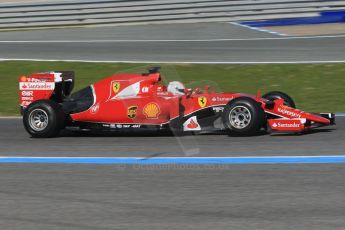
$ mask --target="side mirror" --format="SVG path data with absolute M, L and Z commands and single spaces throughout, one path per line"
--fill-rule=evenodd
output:
M 208 94 L 209 92 L 209 88 L 210 88 L 207 84 L 205 87 L 205 93 Z
M 187 97 L 190 97 L 193 92 L 193 90 L 189 88 L 187 89 L 184 90 L 184 91 Z
M 159 73 L 161 68 L 162 67 L 152 67 L 148 69 L 149 74 Z

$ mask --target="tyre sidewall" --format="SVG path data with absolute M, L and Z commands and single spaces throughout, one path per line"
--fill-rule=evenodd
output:
M 64 119 L 64 115 L 62 111 L 62 109 L 60 105 L 53 101 L 45 100 L 40 100 L 42 101 L 37 101 L 33 103 L 26 109 L 24 113 L 23 120 L 24 126 L 28 133 L 33 137 L 46 137 L 44 138 L 52 137 L 56 136 L 60 131 L 63 127 Z M 30 115 L 35 109 L 40 109 L 47 113 L 48 117 L 48 123 L 47 127 L 43 130 L 39 131 L 32 129 L 29 123 Z
M 292 108 L 296 108 L 295 102 L 293 100 L 288 94 L 278 91 L 272 91 L 262 96 L 262 98 L 273 101 L 274 100 L 278 99 L 282 99 L 284 100 L 284 104 Z
M 223 122 L 226 129 L 231 133 L 235 133 L 245 135 L 252 135 L 258 132 L 263 126 L 265 122 L 265 115 L 263 110 L 259 104 L 258 102 L 251 98 L 243 97 L 244 98 L 239 98 L 235 99 L 232 101 L 226 106 L 222 115 Z M 230 117 L 229 117 L 231 110 L 238 106 L 242 106 L 248 109 L 251 115 L 251 120 L 248 125 L 244 128 L 240 129 L 237 128 L 232 126 L 230 122 Z

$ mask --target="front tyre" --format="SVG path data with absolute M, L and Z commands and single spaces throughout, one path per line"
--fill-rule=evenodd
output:
M 296 108 L 295 102 L 294 101 L 288 94 L 278 91 L 274 91 L 267 93 L 261 97 L 272 101 L 278 99 L 283 99 L 284 101 L 284 105 L 288 106 L 292 108 Z
M 241 97 L 233 100 L 228 104 L 226 106 L 222 115 L 223 124 L 230 134 L 243 135 L 243 136 L 254 135 L 258 134 L 260 130 L 263 126 L 265 122 L 265 114 L 259 103 L 253 99 L 248 97 Z
M 23 120 L 24 126 L 26 130 L 32 137 L 39 138 L 45 138 L 54 137 L 58 135 L 61 130 L 64 126 L 65 116 L 61 106 L 57 103 L 53 101 L 47 100 L 41 100 L 33 103 L 29 105 L 29 106 L 24 112 Z

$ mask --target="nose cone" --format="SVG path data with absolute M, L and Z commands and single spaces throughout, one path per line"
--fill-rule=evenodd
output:
M 306 113 L 306 119 L 312 121 L 323 124 L 327 124 L 326 125 L 331 123 L 332 122 L 328 119 L 318 115 L 309 113 Z

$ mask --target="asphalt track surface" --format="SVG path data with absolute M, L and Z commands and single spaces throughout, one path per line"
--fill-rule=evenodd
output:
M 5 32 L 0 32 L 0 59 L 29 59 L 52 60 L 70 60 L 132 62 L 227 62 L 233 63 L 240 62 L 338 62 L 345 61 L 345 39 L 344 35 L 313 37 L 282 37 L 265 32 L 252 30 L 227 23 L 207 23 L 203 24 L 172 25 L 129 27 L 117 27 L 69 29 Z
M 344 164 L 300 164 L 284 165 L 280 164 L 260 165 L 172 165 L 168 166 L 152 165 L 124 165 L 24 164 L 0 164 L 0 179 L 0 222 L 3 229 L 24 229 L 28 230 L 53 229 L 209 229 L 343 229 L 345 225 L 344 170 Z M 187 156 L 186 149 L 200 149 L 200 153 L 193 156 L 219 156 L 272 155 L 279 156 L 292 154 L 297 155 L 344 154 L 345 118 L 338 118 L 337 126 L 302 136 L 280 135 L 276 136 L 264 135 L 253 137 L 231 137 L 220 135 L 187 136 L 180 139 L 173 136 L 153 137 L 146 135 L 112 135 L 102 136 L 65 132 L 60 138 L 50 139 L 33 139 L 25 132 L 19 119 L 1 119 L 0 152 L 2 156 L 86 156 L 93 157 L 110 156 L 114 157 L 129 156 L 151 157 L 160 156 Z
M 262 165 L 234 166 L 223 168 L 202 167 L 187 169 L 173 168 L 169 169 L 128 167 L 87 165 L 15 165 L 7 164 L 0 167 L 0 203 L 0 221 L 1 229 L 50 230 L 89 230 L 140 229 L 146 230 L 159 229 L 218 229 L 255 230 L 298 229 L 318 230 L 331 229 L 345 229 L 344 165 Z

